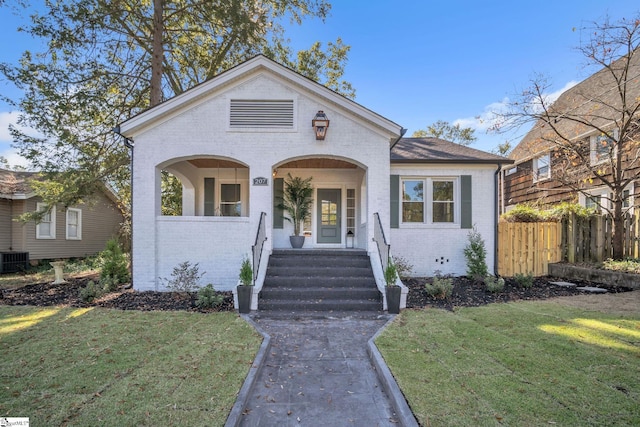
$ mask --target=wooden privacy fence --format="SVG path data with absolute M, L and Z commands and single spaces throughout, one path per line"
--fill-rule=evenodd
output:
M 613 253 L 612 241 L 613 223 L 610 216 L 598 216 L 587 218 L 582 218 L 573 215 L 562 221 L 562 248 L 563 260 L 570 262 L 601 262 L 612 257 Z M 628 214 L 624 216 L 623 235 L 623 252 L 625 258 L 640 258 L 640 212 L 634 215 Z
M 571 214 L 569 217 L 557 223 L 519 223 L 499 222 L 498 227 L 498 250 L 497 255 L 499 275 L 510 277 L 518 273 L 525 274 L 531 273 L 535 276 L 548 275 L 548 264 L 561 261 L 576 262 L 599 262 L 612 257 L 612 219 L 607 216 L 597 216 L 589 218 L 581 218 Z M 626 215 L 624 221 L 624 257 L 633 258 L 640 258 L 640 211 L 634 215 Z
M 518 223 L 500 222 L 498 226 L 498 275 L 510 277 L 519 274 L 532 274 L 536 276 L 543 276 L 548 274 L 548 264 L 561 261 L 562 255 L 561 249 L 562 227 L 561 223 Z

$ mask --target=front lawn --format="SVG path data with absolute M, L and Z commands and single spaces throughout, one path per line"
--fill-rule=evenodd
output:
M 75 308 L 0 306 L 0 385 L 0 416 L 29 417 L 32 425 L 223 425 L 259 348 L 261 337 L 242 319 L 233 313 L 148 312 L 111 310 L 98 308 Z
M 438 309 L 404 310 L 376 342 L 419 422 L 426 426 L 499 425 L 559 425 L 563 426 L 608 425 L 632 426 L 640 423 L 640 311 L 625 315 L 608 314 L 539 301 L 491 305 L 474 308 L 460 308 L 452 312 Z

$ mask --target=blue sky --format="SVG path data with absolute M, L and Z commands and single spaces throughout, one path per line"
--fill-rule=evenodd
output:
M 640 9 L 638 0 L 603 0 L 519 1 L 487 0 L 482 2 L 466 0 L 432 1 L 422 0 L 406 1 L 370 0 L 366 2 L 342 0 L 334 0 L 331 15 L 325 22 L 307 21 L 301 27 L 293 26 L 288 34 L 293 48 L 308 48 L 316 39 L 325 43 L 340 37 L 351 49 L 345 77 L 356 88 L 356 101 L 408 129 L 407 135 L 440 119 L 475 128 L 478 139 L 472 147 L 489 151 L 508 138 L 516 143 L 526 129 L 508 136 L 486 134 L 487 120 L 480 120 L 528 85 L 529 80 L 538 73 L 545 74 L 551 81 L 553 91 L 558 93 L 585 78 L 595 70 L 584 67 L 585 60 L 574 48 L 579 45 L 581 34 L 579 28 L 608 16 L 615 20 L 634 17 Z M 15 29 L 22 22 L 5 3 L 0 9 L 0 40 L 4 41 L 0 53 L 0 62 L 16 62 L 24 49 L 37 50 L 38 44 Z M 21 163 L 11 148 L 7 125 L 14 121 L 17 113 L 6 104 L 0 103 L 0 155 L 9 159 L 10 164 Z M 14 96 L 18 95 L 15 89 L 0 78 L 0 92 Z

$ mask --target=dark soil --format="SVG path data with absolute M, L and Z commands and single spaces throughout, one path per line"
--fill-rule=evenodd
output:
M 204 309 L 196 307 L 197 292 L 184 293 L 170 292 L 155 292 L 151 291 L 139 292 L 130 289 L 130 285 L 125 285 L 116 291 L 107 294 L 89 303 L 84 301 L 80 297 L 80 289 L 86 287 L 90 279 L 98 283 L 98 277 L 92 276 L 76 279 L 67 279 L 69 283 L 56 285 L 45 283 L 28 285 L 12 290 L 5 290 L 0 293 L 0 304 L 9 305 L 24 305 L 43 306 L 64 305 L 72 307 L 89 307 L 94 306 L 127 310 L 141 310 L 145 311 L 158 310 L 182 310 L 204 312 L 234 311 L 233 297 L 232 292 L 218 292 L 224 296 L 222 304 L 214 308 Z
M 127 310 L 182 310 L 200 312 L 234 311 L 232 292 L 219 292 L 225 296 L 221 306 L 209 309 L 201 309 L 196 306 L 197 293 L 155 292 L 151 291 L 137 292 L 125 286 L 89 303 L 80 299 L 80 289 L 85 287 L 90 280 L 98 281 L 97 277 L 90 276 L 77 279 L 68 279 L 69 283 L 58 285 L 43 283 L 28 285 L 10 290 L 6 289 L 0 292 L 0 305 L 24 305 L 43 306 L 64 305 L 74 307 L 87 307 L 94 306 Z M 549 277 L 536 278 L 532 287 L 527 289 L 519 287 L 515 280 L 507 278 L 503 292 L 490 293 L 483 284 L 478 284 L 465 277 L 455 277 L 453 281 L 454 288 L 451 296 L 445 300 L 431 297 L 425 290 L 425 282 L 431 282 L 431 278 L 419 278 L 405 279 L 404 283 L 410 288 L 407 300 L 407 308 L 437 307 L 452 310 L 456 307 L 485 305 L 491 303 L 524 300 L 538 300 L 561 296 L 584 295 L 585 292 L 572 288 L 565 288 L 550 284 L 549 282 L 563 280 Z M 613 293 L 629 291 L 632 289 L 574 281 L 579 286 L 596 286 L 604 288 Z
M 431 279 L 418 278 L 406 279 L 402 281 L 409 289 L 407 300 L 407 308 L 420 308 L 428 306 L 451 310 L 455 307 L 474 307 L 493 303 L 526 300 L 539 300 L 563 296 L 584 295 L 590 293 L 573 288 L 567 288 L 551 284 L 550 282 L 556 282 L 567 281 L 561 278 L 545 277 L 535 278 L 533 286 L 529 288 L 523 288 L 512 278 L 505 278 L 505 285 L 503 291 L 495 293 L 489 292 L 484 284 L 475 282 L 467 277 L 456 277 L 453 281 L 453 289 L 452 294 L 449 298 L 443 299 L 435 298 L 428 294 L 424 287 L 427 282 L 431 283 Z M 582 287 L 586 286 L 604 288 L 610 293 L 615 293 L 631 291 L 631 288 L 606 285 L 572 280 L 570 282 Z

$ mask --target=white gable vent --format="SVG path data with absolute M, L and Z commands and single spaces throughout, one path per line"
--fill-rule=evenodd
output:
M 286 128 L 291 130 L 294 126 L 294 100 L 236 100 L 232 99 L 230 105 L 230 129 L 251 129 L 260 128 L 265 129 L 274 128 L 281 129 Z

